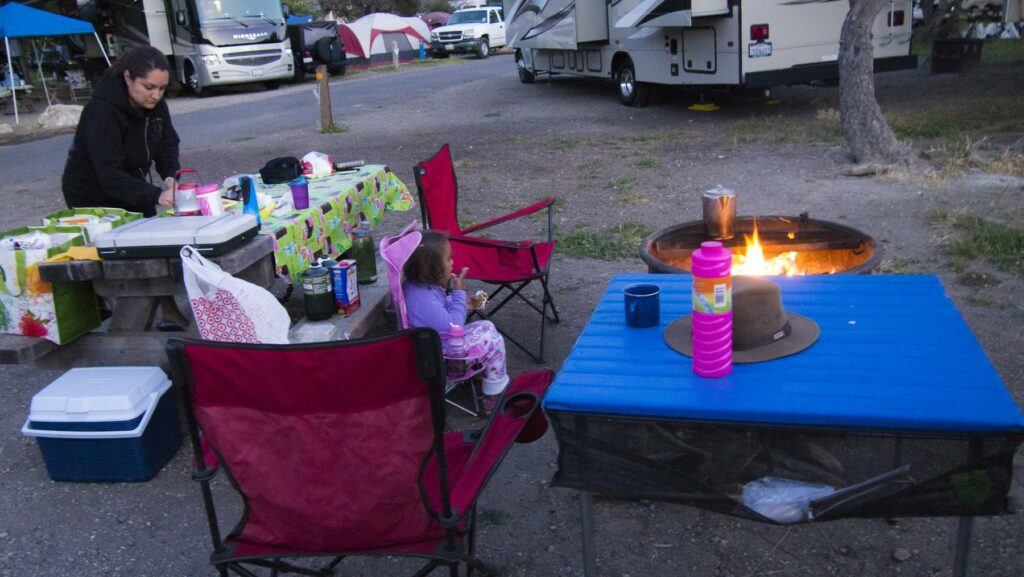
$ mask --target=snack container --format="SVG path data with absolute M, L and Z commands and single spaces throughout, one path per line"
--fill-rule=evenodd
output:
M 181 429 L 177 418 L 176 395 L 165 373 L 157 367 L 100 367 L 72 369 L 47 386 L 32 399 L 29 416 L 22 429 L 23 435 L 36 437 L 49 475 L 54 481 L 125 482 L 150 480 L 174 455 L 181 445 Z
M 356 261 L 352 259 L 345 259 L 338 262 L 331 270 L 331 277 L 334 291 L 336 308 L 339 314 L 349 315 L 358 309 L 360 300 L 357 279 L 357 270 Z

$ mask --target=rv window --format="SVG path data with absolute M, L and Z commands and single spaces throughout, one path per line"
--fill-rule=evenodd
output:
M 493 11 L 490 12 L 489 22 L 493 24 L 495 23 L 499 23 L 499 19 L 497 13 Z

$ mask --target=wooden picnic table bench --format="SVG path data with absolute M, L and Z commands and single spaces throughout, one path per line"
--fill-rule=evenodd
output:
M 112 315 L 101 328 L 64 345 L 58 345 L 48 340 L 18 335 L 0 334 L 0 364 L 18 364 L 32 362 L 43 368 L 62 368 L 89 366 L 167 365 L 164 347 L 167 338 L 172 335 L 199 337 L 194 322 L 183 334 L 155 331 L 154 322 L 160 299 L 185 294 L 181 261 L 177 258 L 156 258 L 94 261 L 74 261 L 42 264 L 39 269 L 41 279 L 47 282 L 90 281 L 97 295 L 105 298 L 111 305 Z M 275 279 L 273 240 L 269 235 L 257 235 L 252 241 L 220 257 L 212 258 L 225 272 L 262 287 L 269 287 Z M 378 280 L 374 285 L 361 285 L 361 307 L 350 316 L 337 315 L 326 321 L 337 325 L 336 338 L 357 338 L 366 334 L 378 321 L 390 299 L 386 281 Z M 308 322 L 302 319 L 292 329 L 292 333 Z

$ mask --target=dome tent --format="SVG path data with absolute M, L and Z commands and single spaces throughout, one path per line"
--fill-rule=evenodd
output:
M 402 17 L 387 13 L 373 13 L 349 23 L 339 24 L 338 29 L 344 44 L 349 65 L 368 67 L 380 63 L 390 62 L 393 43 L 398 45 L 400 61 L 408 61 L 417 58 L 420 42 L 430 44 L 430 33 L 425 21 L 416 17 Z

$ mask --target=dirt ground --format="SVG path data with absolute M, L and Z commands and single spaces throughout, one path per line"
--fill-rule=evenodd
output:
M 324 150 L 339 159 L 356 158 L 388 163 L 411 188 L 413 165 L 450 141 L 458 165 L 462 219 L 476 222 L 550 195 L 559 199 L 556 221 L 559 237 L 581 232 L 601 234 L 625 222 L 651 231 L 699 217 L 700 192 L 721 182 L 739 192 L 739 214 L 799 214 L 840 222 L 874 235 L 885 252 L 884 271 L 938 275 L 1019 404 L 1024 402 L 1024 286 L 1021 275 L 998 270 L 985 260 L 958 261 L 947 249 L 954 235 L 941 216 L 964 211 L 1018 227 L 1024 223 L 1024 177 L 995 175 L 948 159 L 966 136 L 986 159 L 1019 145 L 1024 132 L 1024 75 L 1020 64 L 987 67 L 970 76 L 931 76 L 923 69 L 878 77 L 882 107 L 905 121 L 916 148 L 931 150 L 935 165 L 873 179 L 838 176 L 847 159 L 833 136 L 837 89 L 801 87 L 776 90 L 776 105 L 755 96 L 720 94 L 711 96 L 723 109 L 712 114 L 689 111 L 693 94 L 673 93 L 645 110 L 620 107 L 610 83 L 564 78 L 519 85 L 509 56 L 495 57 L 496 76 L 345 121 L 348 132 L 328 135 L 298 131 L 207 149 L 184 149 L 183 160 L 209 174 L 231 174 L 288 151 Z M 151 483 L 130 485 L 57 484 L 49 481 L 34 442 L 18 434 L 32 395 L 57 375 L 24 367 L 0 367 L 0 495 L 0 576 L 211 575 L 206 561 L 209 545 L 198 490 L 189 479 L 189 451 L 183 450 Z M 951 575 L 955 519 L 852 520 L 788 528 L 761 525 L 674 504 L 595 500 L 599 575 L 622 577 L 648 575 L 923 576 Z M 576 492 L 548 487 L 557 460 L 557 443 L 550 433 L 538 443 L 515 448 L 481 500 L 480 556 L 511 576 L 582 575 L 578 502 Z M 613 274 L 646 271 L 639 257 L 601 260 L 559 254 L 554 259 L 552 285 L 564 321 L 548 330 L 547 367 L 557 371 Z M 1019 514 L 976 521 L 971 562 L 973 576 L 1013 577 L 1024 574 L 1024 525 Z M 1 226 L 8 229 L 62 205 L 57 174 L 26 190 L 0 186 Z M 345 562 L 342 575 L 391 575 L 413 570 L 407 561 L 384 560 Z M 541 219 L 496 231 L 506 238 L 537 233 Z M 509 363 L 512 374 L 537 367 L 514 349 Z M 416 214 L 392 213 L 379 233 L 396 230 Z M 1018 459 L 1013 496 L 1022 496 L 1024 468 Z M 1002 119 L 998 129 L 983 120 L 958 121 L 987 113 Z M 535 334 L 534 324 L 517 323 L 512 331 L 525 337 Z M 950 119 L 954 128 L 935 129 L 935 119 Z

